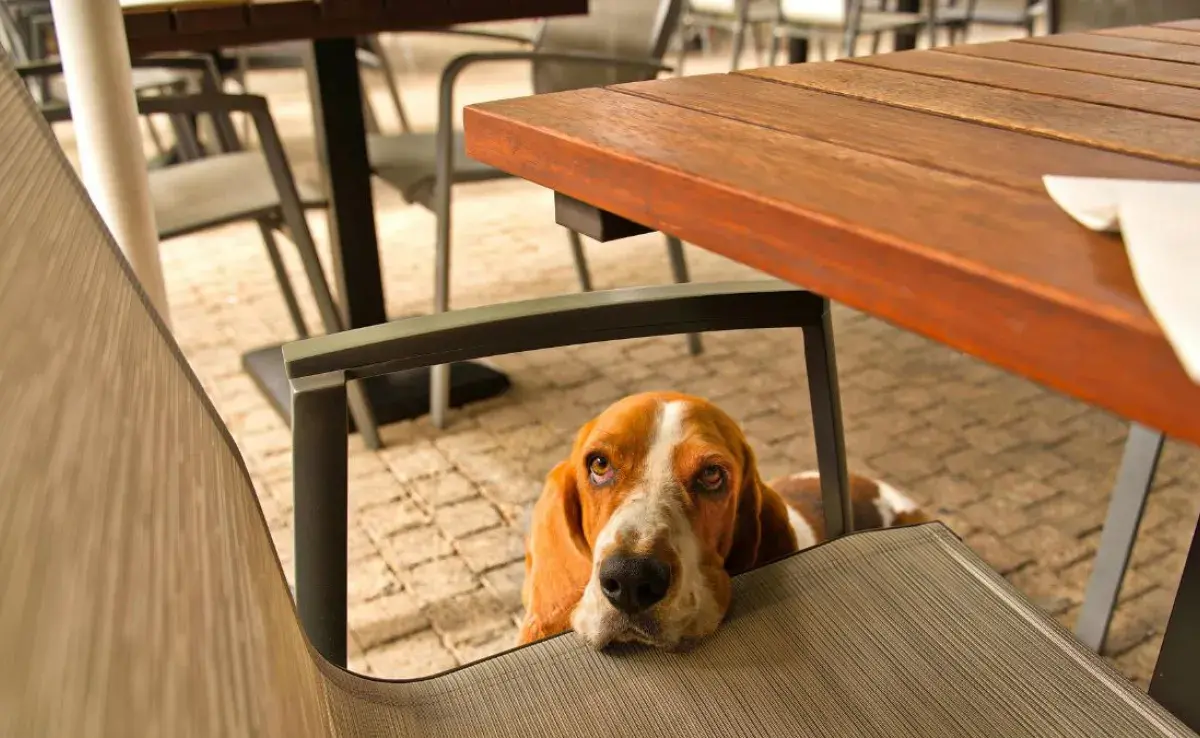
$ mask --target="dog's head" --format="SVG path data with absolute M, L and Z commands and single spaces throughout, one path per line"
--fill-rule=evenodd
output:
M 783 502 L 765 489 L 756 467 L 754 456 L 737 424 L 717 407 L 702 399 L 681 394 L 656 392 L 632 396 L 613 404 L 579 431 L 568 459 L 554 467 L 534 513 L 527 558 L 525 641 L 557 632 L 569 624 L 594 647 L 601 648 L 612 642 L 635 641 L 670 649 L 710 634 L 719 626 L 730 604 L 730 576 L 796 548 Z

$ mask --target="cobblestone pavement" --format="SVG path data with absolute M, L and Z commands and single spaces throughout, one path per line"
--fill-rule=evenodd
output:
M 423 420 L 384 428 L 385 450 L 373 454 L 352 438 L 350 569 L 352 669 L 388 678 L 426 675 L 500 651 L 514 642 L 523 574 L 520 513 L 537 496 L 544 473 L 567 451 L 576 427 L 608 403 L 630 392 L 670 388 L 708 396 L 744 423 L 768 475 L 815 466 L 799 331 L 776 330 L 710 335 L 703 357 L 688 357 L 683 337 L 621 342 L 501 357 L 495 361 L 516 383 L 508 395 L 453 414 L 450 428 L 437 434 Z M 1073 624 L 1093 556 L 1127 425 L 1119 420 L 862 314 L 838 308 L 834 318 L 851 466 L 899 485 L 932 509 L 993 566 L 1065 624 Z M 254 225 L 237 225 L 167 242 L 162 250 L 177 338 L 244 452 L 287 574 L 293 570 L 289 433 L 240 368 L 239 353 L 293 335 Z M 455 188 L 454 303 L 458 308 L 577 290 L 565 235 L 554 223 L 550 193 L 526 182 L 504 181 Z M 1200 511 L 1200 453 L 1168 442 L 1106 652 L 1124 673 L 1143 685 L 1152 669 L 1192 528 Z M 431 303 L 433 218 L 379 184 L 375 192 L 389 308 L 392 315 L 425 311 Z M 302 75 L 281 71 L 254 77 L 254 88 L 267 93 L 299 176 L 315 177 L 309 107 Z M 650 235 L 587 249 L 598 288 L 669 281 L 662 237 Z M 465 77 L 459 98 L 464 102 L 527 94 L 525 67 L 509 64 L 477 68 Z M 413 42 L 408 59 L 418 67 L 401 79 L 410 114 L 419 128 L 433 125 L 436 76 L 420 69 L 430 47 Z M 691 247 L 687 254 L 697 281 L 754 276 L 749 270 Z M 386 126 L 391 121 L 382 88 L 371 87 Z M 323 244 L 327 224 L 319 212 L 310 221 Z M 301 285 L 300 262 L 287 252 L 288 266 Z M 311 326 L 316 313 L 301 288 Z M 59 132 L 70 151 L 70 129 Z

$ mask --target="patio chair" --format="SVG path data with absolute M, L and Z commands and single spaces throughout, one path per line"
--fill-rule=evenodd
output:
M 311 51 L 311 44 L 302 41 L 241 46 L 228 50 L 235 60 L 235 68 L 230 76 L 243 92 L 250 92 L 247 79 L 248 74 L 253 71 L 306 69 Z M 357 53 L 360 69 L 369 69 L 379 72 L 390 97 L 401 133 L 406 133 L 411 130 L 393 66 L 377 34 L 359 37 Z M 378 115 L 363 87 L 364 117 L 370 133 L 381 133 Z
M 1027 36 L 1034 36 L 1038 19 L 1047 16 L 1049 0 L 1008 0 L 1005 4 L 987 3 L 978 9 L 973 20 L 974 24 L 1007 27 L 1015 27 L 1023 29 Z M 966 33 L 963 35 L 963 43 L 967 41 Z
M 972 21 L 977 0 L 964 0 L 961 6 L 954 2 L 942 6 L 943 0 L 924 0 L 922 12 L 903 12 L 893 9 L 891 0 L 780 0 L 779 12 L 772 36 L 770 63 L 775 64 L 782 41 L 786 38 L 798 37 L 816 41 L 821 59 L 826 59 L 825 35 L 839 31 L 842 35 L 842 56 L 855 57 L 859 35 L 870 34 L 872 38 L 871 54 L 878 53 L 881 37 L 886 33 L 894 35 L 899 32 L 926 30 L 931 48 L 937 45 L 938 30 L 945 28 L 950 30 L 952 43 L 956 29 L 965 29 Z
M 183 56 L 133 60 L 136 67 L 199 72 L 203 83 L 203 94 L 138 97 L 138 110 L 143 117 L 162 113 L 176 122 L 188 116 L 210 115 L 220 152 L 206 157 L 188 125 L 176 125 L 176 134 L 184 162 L 148 172 L 150 191 L 159 238 L 165 240 L 240 221 L 256 222 L 280 291 L 298 338 L 310 335 L 275 237 L 276 230 L 284 232 L 295 245 L 326 333 L 338 332 L 344 327 L 326 278 L 303 210 L 327 205 L 323 192 L 295 180 L 265 99 L 259 96 L 218 94 L 218 80 L 211 58 Z M 352 413 L 367 446 L 379 448 L 378 432 L 367 402 L 356 387 Z M 252 120 L 261 143 L 260 150 L 243 150 L 234 130 L 230 113 L 243 113 Z M 24 80 L 63 74 L 60 62 L 45 62 L 18 66 L 17 71 Z M 70 106 L 61 104 L 41 107 L 45 119 L 51 124 L 70 121 Z
M 451 185 L 508 178 L 510 174 L 468 158 L 461 132 L 454 130 L 454 87 L 463 70 L 485 61 L 531 60 L 533 89 L 538 94 L 651 79 L 661 70 L 669 70 L 661 62 L 678 24 L 684 0 L 593 0 L 588 16 L 549 19 L 543 23 L 531 49 L 468 53 L 455 58 L 445 67 L 440 80 L 438 126 L 436 132 L 393 136 L 371 136 L 368 141 L 371 166 L 376 175 L 397 189 L 407 202 L 420 204 L 435 212 L 437 223 L 435 255 L 434 312 L 449 310 L 451 225 Z M 434 427 L 443 427 L 449 403 L 449 366 L 435 366 L 431 372 L 430 411 Z M 578 280 L 583 291 L 591 291 L 592 283 L 579 233 L 567 229 Z M 680 284 L 689 280 L 683 245 L 678 239 L 668 236 L 666 242 L 673 279 Z M 688 334 L 688 349 L 694 356 L 703 350 L 698 335 Z
M 850 535 L 738 577 L 733 612 L 718 634 L 685 655 L 631 648 L 597 655 L 568 633 L 427 679 L 403 682 L 357 677 L 315 649 L 299 622 L 246 468 L 227 430 L 128 267 L 27 93 L 5 61 L 0 64 L 0 257 L 4 286 L 0 291 L 0 531 L 0 654 L 0 734 L 36 738 L 67 736 L 431 736 L 689 736 L 759 735 L 894 736 L 1186 736 L 1187 728 L 1033 608 L 940 524 Z M 738 304 L 780 300 L 822 309 L 817 299 L 772 283 L 654 288 L 641 306 L 637 291 L 590 294 L 382 325 L 295 347 L 292 366 L 316 371 L 301 382 L 307 410 L 339 404 L 345 366 L 366 358 L 415 359 L 390 350 L 436 344 L 452 355 L 498 348 L 480 328 L 489 323 L 511 338 L 517 323 L 539 313 L 561 343 L 572 340 L 565 321 L 553 318 L 565 298 L 597 340 L 646 315 L 658 315 L 660 329 L 691 330 L 693 316 L 738 322 L 710 311 L 727 301 Z M 343 490 L 330 490 L 325 504 L 345 515 Z M 446 343 L 473 335 L 479 343 Z
M 56 60 L 50 57 L 47 41 L 53 37 L 53 21 L 48 0 L 0 0 L 0 45 L 17 63 L 31 63 Z M 196 75 L 185 70 L 157 67 L 133 69 L 133 90 L 138 96 L 161 94 L 183 94 L 195 80 Z M 65 100 L 65 90 L 60 78 L 42 78 L 36 80 L 30 89 L 36 98 L 42 105 Z M 157 153 L 163 157 L 168 156 L 168 150 L 154 121 L 149 117 L 142 117 L 142 122 Z M 173 119 L 172 125 L 177 127 L 181 121 Z
M 730 70 L 737 71 L 744 46 L 746 34 L 749 30 L 756 57 L 760 64 L 763 50 L 758 31 L 772 26 L 778 14 L 778 0 L 688 0 L 679 31 L 680 38 L 688 38 L 694 31 L 718 28 L 729 31 L 732 37 L 731 61 Z M 688 45 L 681 42 L 675 70 L 677 75 L 682 75 Z

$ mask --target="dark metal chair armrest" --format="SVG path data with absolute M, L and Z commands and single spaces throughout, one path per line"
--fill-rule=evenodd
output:
M 805 327 L 807 352 L 809 328 L 823 328 L 829 318 L 826 299 L 774 280 L 719 283 L 694 283 L 593 292 L 487 306 L 411 318 L 290 343 L 283 347 L 284 364 L 292 387 L 293 475 L 295 490 L 295 525 L 296 597 L 301 619 L 314 647 L 333 664 L 346 664 L 347 504 L 347 381 L 413 368 L 432 366 L 502 354 L 603 341 L 706 331 L 787 327 Z
M 715 283 L 696 283 L 608 290 L 497 304 L 405 319 L 294 342 L 283 347 L 286 372 L 291 381 L 342 371 L 348 379 L 363 379 L 384 374 L 510 353 L 620 339 L 739 329 L 799 327 L 819 321 L 826 302 L 821 297 L 774 279 Z

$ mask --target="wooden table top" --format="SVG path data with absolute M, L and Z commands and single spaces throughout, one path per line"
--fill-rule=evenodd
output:
M 1120 238 L 1088 231 L 1062 212 L 1044 190 L 1042 174 L 1200 180 L 1200 20 L 754 70 L 741 73 L 677 78 L 481 104 L 466 109 L 467 146 L 471 156 L 569 196 L 721 254 L 1175 436 L 1200 443 L 1200 387 L 1188 379 L 1137 291 Z
M 588 0 L 396 0 L 120 0 L 125 18 L 127 35 L 132 53 L 190 50 L 209 50 L 217 47 L 313 38 L 348 37 L 379 32 L 441 27 L 462 23 L 583 14 L 588 12 Z

